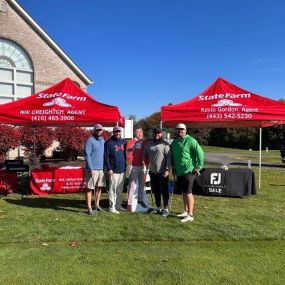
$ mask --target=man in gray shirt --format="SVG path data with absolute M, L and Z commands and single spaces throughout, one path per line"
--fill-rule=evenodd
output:
M 153 131 L 153 139 L 148 142 L 145 147 L 143 155 L 143 161 L 149 161 L 149 171 L 152 191 L 153 191 L 155 198 L 156 208 L 156 213 L 161 213 L 166 218 L 169 214 L 168 206 L 169 198 L 168 183 L 170 164 L 171 166 L 171 158 L 170 147 L 168 143 L 162 137 L 162 130 L 156 127 Z M 163 204 L 164 208 L 162 212 L 161 208 L 161 194 L 163 198 Z

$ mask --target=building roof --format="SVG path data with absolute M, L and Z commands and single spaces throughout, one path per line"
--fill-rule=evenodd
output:
M 43 38 L 58 54 L 84 82 L 88 85 L 93 83 L 89 77 L 83 73 L 83 72 L 68 56 L 55 42 L 31 17 L 15 0 L 6 0 L 7 2 L 11 4 L 20 15 L 34 28 L 39 35 L 43 37 Z

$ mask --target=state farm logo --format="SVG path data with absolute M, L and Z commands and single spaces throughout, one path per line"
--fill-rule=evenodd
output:
M 211 173 L 210 180 L 210 184 L 213 185 L 217 185 L 221 184 L 221 173 Z
M 210 105 L 213 107 L 217 107 L 232 106 L 234 107 L 241 106 L 243 105 L 239 103 L 234 103 L 233 100 L 225 99 L 220 99 L 222 100 L 218 100 L 218 102 L 214 104 Z
M 203 95 L 199 95 L 198 98 L 199 101 L 205 101 L 219 99 L 217 100 L 226 99 L 247 99 L 251 98 L 251 94 L 249 93 L 236 94 L 232 93 L 226 93 L 224 94 Z
M 62 97 L 60 98 L 65 98 L 70 100 L 81 101 L 86 101 L 87 98 L 84 96 L 77 96 L 68 94 L 68 93 L 57 92 L 55 93 L 39 93 L 37 97 L 38 99 L 55 98 Z
M 51 189 L 51 188 L 47 183 L 43 183 L 43 184 L 40 188 L 41 191 L 50 191 Z
M 57 105 L 61 107 L 71 107 L 72 105 L 67 103 L 65 99 L 57 97 L 58 98 L 56 98 L 49 102 L 44 103 L 43 106 L 45 107 L 49 107 L 55 105 Z

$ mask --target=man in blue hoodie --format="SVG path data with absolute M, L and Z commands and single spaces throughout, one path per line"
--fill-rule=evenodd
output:
M 102 188 L 105 187 L 105 181 L 103 169 L 104 163 L 104 146 L 105 140 L 101 137 L 103 130 L 102 125 L 98 124 L 94 128 L 94 134 L 86 140 L 84 150 L 84 155 L 86 163 L 86 169 L 85 176 L 87 184 L 86 199 L 89 214 L 93 215 L 94 213 L 91 206 L 92 195 L 92 191 L 95 190 L 95 206 L 96 210 L 102 211 L 103 210 L 99 205 L 101 193 Z
M 124 176 L 126 169 L 126 141 L 121 138 L 121 128 L 116 125 L 113 129 L 113 136 L 105 143 L 104 160 L 104 167 L 108 173 L 109 181 L 109 211 L 115 214 L 119 214 L 119 210 L 126 210 L 122 206 L 122 201 L 121 194 L 123 190 L 124 184 Z

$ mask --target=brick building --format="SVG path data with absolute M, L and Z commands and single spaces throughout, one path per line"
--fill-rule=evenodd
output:
M 80 69 L 64 52 L 40 27 L 24 10 L 15 0 L 0 0 L 0 104 L 10 102 L 30 95 L 34 93 L 47 88 L 68 76 L 82 88 L 86 90 L 88 85 L 92 83 L 91 81 Z

